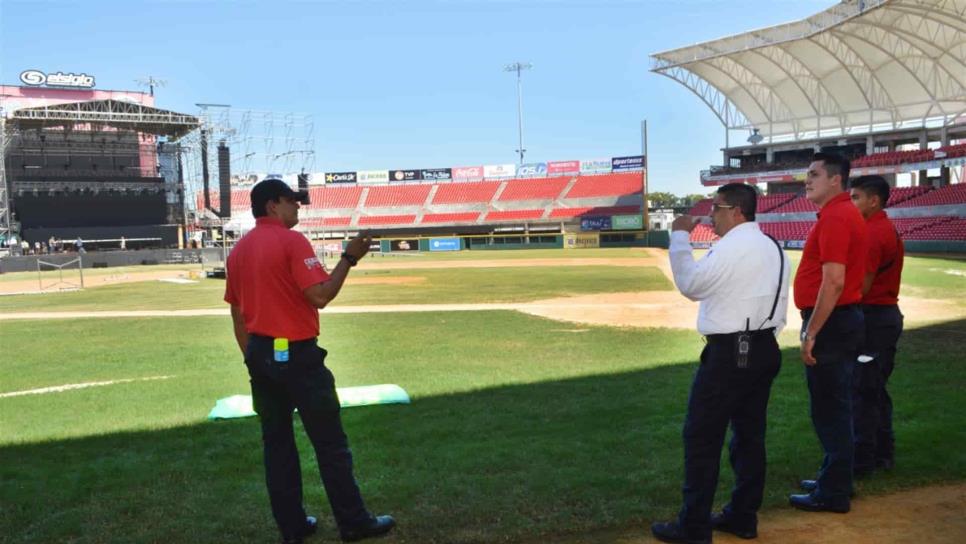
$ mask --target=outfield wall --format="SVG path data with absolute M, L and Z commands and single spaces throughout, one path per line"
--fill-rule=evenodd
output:
M 73 260 L 80 256 L 83 268 L 94 268 L 145 265 L 168 264 L 194 264 L 201 263 L 201 255 L 204 250 L 196 249 L 185 249 L 183 250 L 146 250 L 104 251 L 90 252 L 82 254 L 74 253 L 65 253 L 9 257 L 0 258 L 0 273 L 21 272 L 37 272 L 37 260 L 60 265 Z

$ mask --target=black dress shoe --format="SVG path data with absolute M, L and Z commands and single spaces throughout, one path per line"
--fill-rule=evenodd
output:
M 652 524 L 651 529 L 653 536 L 657 539 L 663 542 L 686 544 L 711 544 L 711 537 L 699 538 L 690 537 L 680 525 L 676 522 L 657 522 Z
M 850 509 L 849 501 L 839 502 L 831 502 L 819 500 L 813 494 L 794 494 L 789 496 L 789 501 L 792 506 L 801 510 L 813 512 L 821 512 L 848 513 Z
M 340 536 L 343 541 L 348 542 L 353 542 L 375 537 L 382 536 L 388 533 L 395 527 L 396 523 L 392 516 L 386 515 L 380 515 L 372 518 L 361 525 L 349 528 L 344 528 L 340 530 Z
M 713 513 L 711 516 L 711 526 L 715 530 L 729 533 L 743 539 L 753 539 L 757 537 L 757 531 L 756 527 L 747 528 L 736 525 L 730 517 L 723 513 Z
M 307 516 L 305 520 L 305 524 L 302 530 L 302 534 L 296 537 L 290 538 L 283 538 L 282 544 L 302 544 L 305 537 L 309 536 L 317 532 L 318 525 L 316 517 L 311 516 Z
M 817 480 L 806 479 L 800 481 L 800 489 L 809 493 L 811 493 L 818 489 L 818 484 Z M 850 498 L 854 498 L 855 494 L 854 490 L 849 494 Z

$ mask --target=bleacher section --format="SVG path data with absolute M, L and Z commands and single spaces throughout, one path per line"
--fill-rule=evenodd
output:
M 768 213 L 777 208 L 788 203 L 798 196 L 794 194 L 777 194 L 773 195 L 760 196 L 758 199 L 757 208 L 757 213 Z
M 488 181 L 484 182 L 458 183 L 441 184 L 433 198 L 432 204 L 455 204 L 486 203 L 490 202 L 500 185 L 499 181 Z
M 368 226 L 406 225 L 415 224 L 416 214 L 408 214 L 406 215 L 393 215 L 371 216 L 359 216 L 358 223 L 359 227 Z
M 712 211 L 712 199 L 703 199 L 694 204 L 690 210 L 689 209 L 688 215 L 695 216 L 709 216 Z
M 530 209 L 528 210 L 518 210 L 492 211 L 488 212 L 483 221 L 506 221 L 511 220 L 515 221 L 524 220 L 533 220 L 540 219 L 544 213 L 544 209 Z
M 916 230 L 903 237 L 907 240 L 966 240 L 966 219 L 950 217 L 937 221 L 932 224 Z
M 894 207 L 903 202 L 921 195 L 931 190 L 931 187 L 908 187 L 904 188 L 891 188 L 887 207 Z
M 556 199 L 573 178 L 567 177 L 558 177 L 556 178 L 534 179 L 512 179 L 506 182 L 506 185 L 498 200 L 502 202 L 509 201 L 532 200 L 543 200 Z
M 422 224 L 435 223 L 450 223 L 473 222 L 477 221 L 481 214 L 481 212 L 457 212 L 453 213 L 426 213 L 422 218 Z
M 310 206 L 325 209 L 353 209 L 357 207 L 363 188 L 358 186 L 326 186 L 322 187 L 309 187 Z
M 642 177 L 640 172 L 631 172 L 629 173 L 617 173 L 587 176 L 581 176 L 563 198 L 584 198 L 608 196 L 617 196 L 633 194 L 639 194 L 642 189 Z
M 708 243 L 718 239 L 711 226 L 703 224 L 700 224 L 695 226 L 691 233 L 690 240 L 691 242 Z
M 800 196 L 770 210 L 769 213 L 795 213 L 818 212 L 819 207 L 803 196 Z
M 788 222 L 758 223 L 762 231 L 778 240 L 784 241 L 791 240 L 805 240 L 815 222 L 813 221 L 790 221 Z
M 925 192 L 920 196 L 908 199 L 894 207 L 900 208 L 959 204 L 966 204 L 966 183 L 960 183 Z
M 374 186 L 369 188 L 369 192 L 366 198 L 365 206 L 369 208 L 380 207 L 413 206 L 420 206 L 424 204 L 433 186 L 430 184 L 418 184 L 414 185 L 398 185 Z

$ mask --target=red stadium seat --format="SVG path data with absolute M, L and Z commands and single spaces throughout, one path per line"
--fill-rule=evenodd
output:
M 488 203 L 492 198 L 499 187 L 500 182 L 496 181 L 488 181 L 484 182 L 457 182 L 444 184 L 440 184 L 437 191 L 432 200 L 432 204 Z
M 585 175 L 577 177 L 577 181 L 564 198 L 582 198 L 612 196 L 620 196 L 634 194 L 640 194 L 642 189 L 642 174 L 638 172 L 629 172 L 627 173 L 616 173 L 597 175 Z

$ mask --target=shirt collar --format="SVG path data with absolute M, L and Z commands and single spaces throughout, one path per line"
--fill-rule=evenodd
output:
M 816 213 L 816 217 L 821 217 L 821 211 L 828 208 L 833 205 L 839 204 L 843 202 L 849 202 L 851 205 L 851 197 L 850 193 L 844 191 L 831 199 Z
M 287 228 L 282 220 L 274 217 L 266 216 L 256 217 L 256 226 L 265 226 L 270 225 L 282 227 Z
M 887 218 L 887 214 L 884 210 L 880 210 L 869 217 L 868 222 L 879 221 L 883 220 Z

